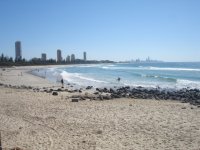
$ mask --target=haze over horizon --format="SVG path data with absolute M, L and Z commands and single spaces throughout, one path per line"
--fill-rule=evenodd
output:
M 123 61 L 140 58 L 145 59 L 149 56 L 153 59 L 168 61 L 180 61 L 185 62 L 190 61 L 200 61 L 200 8 L 200 0 L 169 0 L 165 1 L 155 0 L 103 0 L 99 1 L 95 0 L 58 0 L 34 0 L 30 1 L 24 0 L 19 0 L 15 1 L 9 0 L 0 0 L 0 53 L 4 53 L 4 55 L 15 57 L 15 41 L 21 41 L 22 45 L 22 56 L 28 59 L 35 57 L 41 57 L 41 53 L 46 53 L 48 58 L 56 58 L 56 50 L 61 48 L 64 59 L 68 55 L 75 54 L 77 58 L 83 58 L 83 52 L 87 51 L 87 58 L 91 60 L 104 60 Z

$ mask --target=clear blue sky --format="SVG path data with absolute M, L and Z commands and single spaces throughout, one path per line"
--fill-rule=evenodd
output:
M 34 57 L 40 57 L 42 52 L 47 53 L 47 58 L 56 58 L 56 50 L 61 48 L 63 57 L 73 53 L 79 58 L 82 58 L 83 50 L 87 52 L 88 59 L 95 59 L 100 60 L 104 59 L 115 60 L 129 60 L 139 58 L 144 59 L 149 56 L 154 59 L 169 61 L 200 61 L 200 0 L 0 0 L 0 53 L 14 57 L 15 53 L 14 43 L 19 39 L 22 43 L 22 55 L 27 59 Z

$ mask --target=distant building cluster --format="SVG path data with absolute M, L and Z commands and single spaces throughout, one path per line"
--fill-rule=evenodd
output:
M 145 59 L 147 60 L 142 60 L 138 58 L 139 59 L 129 61 L 132 63 L 136 62 L 134 63 L 150 63 L 159 62 L 163 62 L 158 60 L 152 60 L 149 56 Z
M 95 60 L 87 60 L 87 53 L 83 51 L 83 55 L 82 59 L 77 59 L 75 56 L 75 54 L 68 54 L 66 58 L 62 56 L 62 51 L 59 49 L 57 49 L 57 51 L 55 51 L 55 55 L 56 59 L 52 59 L 52 58 L 47 59 L 47 54 L 45 53 L 41 53 L 41 57 L 36 57 L 32 58 L 29 60 L 24 59 L 26 58 L 22 58 L 22 46 L 21 41 L 16 41 L 15 44 L 15 58 L 6 56 L 2 53 L 0 57 L 0 66 L 16 66 L 41 65 L 52 65 L 69 64 L 91 64 L 108 63 L 114 63 L 113 61 L 107 60 L 99 60 L 101 61 Z M 56 56 L 56 52 L 57 52 L 57 58 Z
M 58 63 L 62 63 L 63 61 L 67 63 L 76 63 L 76 61 L 81 62 L 87 61 L 87 57 L 86 54 L 87 56 L 86 52 L 83 52 L 83 59 L 77 59 L 75 58 L 75 54 L 71 54 L 71 56 L 69 55 L 65 58 L 67 59 L 63 59 L 62 55 L 62 51 L 59 49 L 57 49 L 57 58 L 56 62 Z M 15 44 L 15 60 L 22 60 L 22 52 L 21 41 L 16 41 Z M 40 60 L 44 62 L 47 61 L 47 55 L 46 53 L 42 53 L 41 56 Z M 33 58 L 38 60 L 40 58 Z

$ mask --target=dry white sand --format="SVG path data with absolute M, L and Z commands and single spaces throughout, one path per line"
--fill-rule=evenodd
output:
M 61 149 L 66 150 L 139 150 L 147 149 L 150 150 L 154 149 L 181 150 L 200 150 L 200 108 L 174 101 L 139 100 L 133 99 L 119 99 L 104 101 L 81 101 L 77 103 L 73 103 L 66 97 L 69 93 L 63 92 L 56 96 L 47 93 L 35 92 L 31 90 L 15 89 L 0 87 L 0 130 L 2 137 L 2 144 L 3 148 L 19 147 L 26 150 L 57 150 Z M 15 75 L 11 76 L 7 76 L 4 70 L 4 76 L 0 76 L 0 83 L 11 83 L 19 86 L 21 81 L 24 85 L 45 86 L 51 85 L 47 80 L 23 73 L 23 79 Z M 10 69 L 7 73 L 11 75 L 17 71 L 21 72 L 24 68 L 22 70 Z

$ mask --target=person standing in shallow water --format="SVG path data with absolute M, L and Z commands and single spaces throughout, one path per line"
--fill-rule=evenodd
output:
M 63 77 L 61 80 L 62 88 L 64 88 L 64 82 Z
M 117 81 L 120 82 L 121 78 L 119 77 L 118 76 Z

